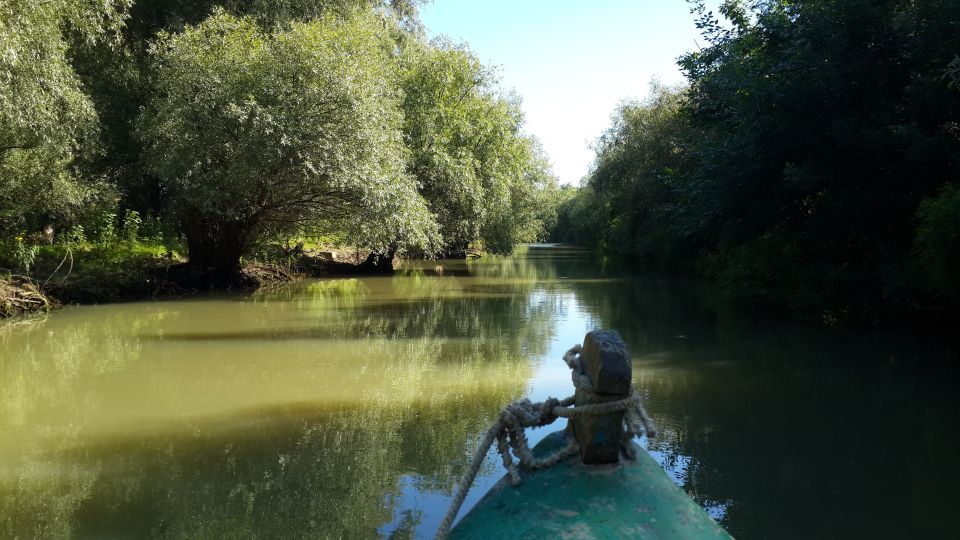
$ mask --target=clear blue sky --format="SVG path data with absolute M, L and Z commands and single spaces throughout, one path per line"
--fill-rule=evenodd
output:
M 527 121 L 526 130 L 541 140 L 562 183 L 577 183 L 587 172 L 593 158 L 590 146 L 609 124 L 611 114 L 621 99 L 644 97 L 654 76 L 667 84 L 682 82 L 683 78 L 676 64 L 677 57 L 702 43 L 686 0 L 434 0 L 421 8 L 422 19 L 431 37 L 444 34 L 457 41 L 464 41 L 487 64 L 500 66 L 503 87 L 515 89 L 522 98 Z

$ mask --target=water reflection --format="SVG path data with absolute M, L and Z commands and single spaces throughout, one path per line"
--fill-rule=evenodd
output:
M 423 537 L 433 533 L 474 444 L 502 405 L 517 397 L 567 396 L 572 389 L 559 355 L 595 326 L 619 329 L 633 352 L 635 380 L 663 434 L 648 447 L 678 483 L 739 538 L 952 536 L 945 518 L 960 471 L 953 455 L 957 446 L 956 347 L 939 340 L 816 332 L 783 326 L 737 323 L 708 309 L 706 292 L 692 284 L 632 277 L 616 264 L 570 249 L 529 249 L 510 257 L 475 261 L 411 264 L 395 277 L 312 281 L 247 296 L 67 309 L 29 324 L 0 327 L 0 537 Z M 491 458 L 467 504 L 468 508 L 502 472 Z
M 301 536 L 372 537 L 400 511 L 407 517 L 389 531 L 401 535 L 418 527 L 422 510 L 397 508 L 404 479 L 416 479 L 417 490 L 448 492 L 464 467 L 472 446 L 503 404 L 524 394 L 532 369 L 527 354 L 546 349 L 555 306 L 548 298 L 530 300 L 536 281 L 529 274 L 500 289 L 488 278 L 431 278 L 412 272 L 397 277 L 313 282 L 250 297 L 70 309 L 28 326 L 3 332 L 0 373 L 0 537 L 131 536 L 212 537 Z
M 956 339 L 819 331 L 769 323 L 743 322 L 717 316 L 704 304 L 705 293 L 694 285 L 664 281 L 634 280 L 614 286 L 577 287 L 578 300 L 589 309 L 594 325 L 620 329 L 634 354 L 635 382 L 647 397 L 648 409 L 662 432 L 648 447 L 679 484 L 734 535 L 743 538 L 946 538 L 955 536 L 953 524 L 946 518 L 960 469 L 954 456 L 960 446 L 957 383 L 958 350 Z

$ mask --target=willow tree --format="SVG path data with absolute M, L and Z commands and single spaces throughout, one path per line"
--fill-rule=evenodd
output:
M 153 73 L 148 48 L 160 31 L 180 32 L 188 25 L 196 25 L 211 15 L 218 5 L 234 16 L 251 16 L 266 28 L 279 28 L 293 21 L 305 22 L 331 16 L 345 17 L 358 10 L 377 11 L 389 24 L 397 41 L 407 35 L 406 29 L 414 30 L 420 26 L 417 11 L 419 0 L 136 0 L 129 10 L 129 16 L 117 43 L 90 45 L 76 42 L 71 43 L 70 52 L 72 63 L 94 103 L 100 120 L 100 142 L 104 151 L 82 162 L 84 173 L 108 176 L 116 183 L 121 197 L 119 204 L 146 213 L 167 215 L 168 201 L 165 192 L 157 179 L 146 171 L 141 158 L 142 146 L 133 129 L 142 104 L 148 101 L 154 92 Z
M 89 148 L 97 127 L 97 115 L 67 58 L 68 44 L 65 33 L 88 42 L 102 40 L 114 34 L 122 24 L 129 0 L 103 0 L 96 2 L 77 0 L 59 0 L 40 2 L 25 0 L 3 0 L 0 4 L 0 227 L 23 227 L 25 218 L 34 213 L 61 215 L 75 210 L 91 193 L 90 187 L 82 185 L 68 170 L 76 154 Z
M 524 211 L 534 188 L 549 172 L 544 160 L 537 160 L 533 142 L 521 132 L 523 117 L 517 100 L 501 91 L 495 72 L 482 64 L 476 56 L 465 47 L 441 39 L 428 44 L 420 42 L 409 43 L 402 56 L 404 100 L 404 137 L 409 150 L 408 172 L 416 177 L 422 194 L 439 224 L 445 256 L 463 256 L 471 242 L 479 240 L 494 251 L 510 251 L 521 230 L 530 229 L 529 225 L 518 218 L 533 215 Z
M 426 247 L 435 228 L 412 180 L 404 172 L 403 146 L 400 134 L 392 44 L 377 16 L 368 12 L 349 17 L 292 24 L 283 30 L 266 32 L 252 20 L 220 12 L 177 35 L 161 34 L 154 51 L 157 75 L 157 91 L 138 124 L 149 170 L 162 180 L 174 200 L 193 266 L 225 279 L 238 270 L 241 256 L 264 234 L 306 229 L 343 230 L 351 233 L 356 243 L 377 251 L 386 251 L 399 242 Z

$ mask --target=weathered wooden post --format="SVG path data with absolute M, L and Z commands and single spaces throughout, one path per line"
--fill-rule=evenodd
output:
M 616 331 L 599 330 L 588 333 L 584 338 L 580 360 L 581 375 L 586 375 L 593 390 L 585 390 L 578 387 L 575 392 L 575 406 L 608 402 L 624 399 L 629 395 L 632 383 L 632 369 L 630 357 L 623 339 Z M 619 459 L 621 438 L 623 434 L 623 418 L 625 413 L 621 410 L 601 415 L 582 415 L 573 418 L 573 431 L 580 448 L 582 463 L 589 464 L 616 463 Z

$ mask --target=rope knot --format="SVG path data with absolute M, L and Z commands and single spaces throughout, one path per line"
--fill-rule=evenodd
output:
M 558 417 L 555 412 L 554 409 L 561 406 L 561 400 L 551 397 L 540 404 L 539 421 L 537 427 L 548 425 L 554 422 Z
M 441 539 L 445 538 L 488 451 L 494 442 L 513 485 L 521 484 L 518 465 L 533 469 L 549 467 L 577 453 L 580 449 L 575 438 L 570 436 L 566 447 L 542 458 L 535 457 L 529 445 L 524 429 L 528 427 L 541 427 L 552 423 L 560 417 L 571 418 L 580 415 L 595 415 L 624 410 L 624 428 L 622 435 L 623 448 L 629 455 L 636 450 L 629 444 L 633 437 L 645 434 L 653 437 L 656 432 L 653 423 L 642 406 L 640 396 L 633 391 L 621 400 L 573 407 L 575 400 L 573 396 L 560 400 L 552 397 L 535 404 L 526 399 L 519 399 L 511 403 L 500 412 L 497 422 L 487 432 L 476 451 L 470 465 L 459 482 L 449 509 L 440 526 L 436 538 Z M 563 354 L 563 359 L 572 371 L 573 383 L 578 392 L 593 392 L 589 376 L 582 372 L 581 357 L 582 345 L 576 345 Z

